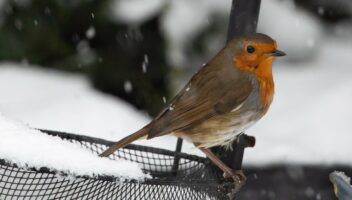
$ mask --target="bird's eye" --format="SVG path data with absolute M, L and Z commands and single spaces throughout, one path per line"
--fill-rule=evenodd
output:
M 248 45 L 246 49 L 248 53 L 254 53 L 255 51 L 255 47 L 254 47 L 250 45 L 249 46 Z

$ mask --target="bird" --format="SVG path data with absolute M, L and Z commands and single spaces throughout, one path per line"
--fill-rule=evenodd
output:
M 274 84 L 272 70 L 272 64 L 275 57 L 287 55 L 282 51 L 278 50 L 276 41 L 267 35 L 260 33 L 253 33 L 240 36 L 229 41 L 211 60 L 198 70 L 184 87 L 151 122 L 139 130 L 115 143 L 99 156 L 106 157 L 112 154 L 117 150 L 138 139 L 144 138 L 149 139 L 169 134 L 182 138 L 192 143 L 198 148 L 217 166 L 223 171 L 225 177 L 232 178 L 237 188 L 241 187 L 246 180 L 245 176 L 241 170 L 236 171 L 232 169 L 225 164 L 211 151 L 210 147 L 220 146 L 227 147 L 242 133 L 254 124 L 266 114 L 273 100 L 274 92 Z

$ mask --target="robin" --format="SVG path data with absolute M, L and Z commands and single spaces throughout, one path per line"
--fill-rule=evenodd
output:
M 234 171 L 221 161 L 209 148 L 216 146 L 229 146 L 236 138 L 240 134 L 254 124 L 266 114 L 272 102 L 274 93 L 274 85 L 272 73 L 272 63 L 275 57 L 280 56 L 285 56 L 284 52 L 277 50 L 277 46 L 276 41 L 264 34 L 258 33 L 246 35 L 236 38 L 231 41 L 213 58 L 196 73 L 182 90 L 172 99 L 167 107 L 158 114 L 156 118 L 143 128 L 136 132 L 122 139 L 103 152 L 100 156 L 109 156 L 118 149 L 123 147 L 132 142 L 143 137 L 149 139 L 169 134 L 175 135 L 191 142 L 198 148 L 207 155 L 208 158 L 224 172 L 225 176 L 232 177 L 235 182 L 236 187 L 242 185 L 246 179 L 242 171 Z

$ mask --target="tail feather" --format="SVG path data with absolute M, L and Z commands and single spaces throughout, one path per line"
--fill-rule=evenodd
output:
M 142 129 L 122 139 L 111 146 L 101 154 L 100 153 L 100 157 L 106 157 L 110 155 L 120 148 L 124 147 L 134 141 L 138 139 L 147 135 L 148 133 L 148 129 L 146 128 L 142 128 Z

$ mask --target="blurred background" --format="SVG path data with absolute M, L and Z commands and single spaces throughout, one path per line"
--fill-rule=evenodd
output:
M 230 0 L 215 1 L 211 0 L 73 0 L 1 0 L 0 8 L 0 114 L 22 121 L 33 127 L 77 133 L 113 140 L 117 140 L 142 127 L 159 112 L 196 71 L 222 48 L 226 40 L 227 26 L 231 4 Z M 341 168 L 351 174 L 352 160 L 350 156 L 352 135 L 350 125 L 352 121 L 352 69 L 350 60 L 352 55 L 352 0 L 266 0 L 261 3 L 258 31 L 272 36 L 288 55 L 274 63 L 274 75 L 276 86 L 275 100 L 267 116 L 247 132 L 257 137 L 257 146 L 246 151 L 244 164 L 253 170 L 251 178 L 261 180 L 258 170 L 264 172 L 264 176 L 283 170 L 272 166 L 288 166 L 293 182 L 298 178 L 310 179 L 302 174 L 306 168 L 296 166 L 324 166 L 334 169 Z M 139 144 L 174 149 L 176 139 L 170 136 L 148 141 L 138 141 Z M 312 183 L 303 189 L 308 199 L 324 199 L 324 193 Z M 277 194 L 262 186 L 259 193 L 274 200 Z M 183 148 L 185 152 L 203 155 L 186 142 Z M 318 169 L 309 168 L 312 172 Z

